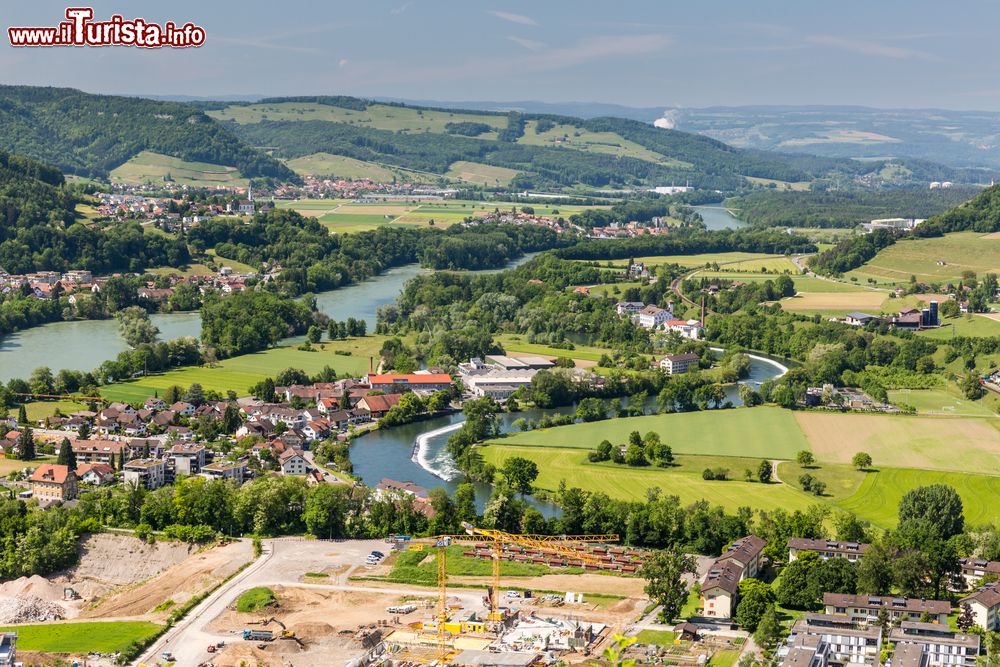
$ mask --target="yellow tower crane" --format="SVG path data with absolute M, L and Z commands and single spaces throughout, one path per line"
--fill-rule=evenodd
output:
M 584 546 L 619 542 L 618 534 L 556 535 L 513 534 L 498 530 L 478 528 L 464 521 L 461 525 L 467 534 L 443 535 L 411 541 L 409 548 L 417 552 L 429 546 L 436 548 L 438 598 L 436 620 L 436 659 L 439 664 L 446 664 L 450 656 L 445 629 L 447 618 L 447 548 L 454 543 L 482 543 L 487 542 L 491 544 L 492 577 L 489 595 L 490 605 L 489 619 L 491 629 L 499 630 L 504 620 L 500 605 L 500 567 L 504 545 L 516 545 L 566 557 L 587 564 L 599 565 L 600 559 L 577 548 Z

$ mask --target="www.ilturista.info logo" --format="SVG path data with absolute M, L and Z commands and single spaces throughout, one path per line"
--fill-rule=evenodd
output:
M 88 7 L 66 8 L 65 14 L 66 20 L 53 27 L 9 27 L 8 32 L 10 44 L 15 47 L 97 46 L 129 46 L 145 48 L 175 48 L 198 47 L 205 43 L 206 33 L 203 28 L 189 22 L 181 26 L 171 21 L 162 25 L 145 21 L 140 18 L 125 20 L 121 15 L 114 15 L 107 21 L 93 21 L 94 11 Z

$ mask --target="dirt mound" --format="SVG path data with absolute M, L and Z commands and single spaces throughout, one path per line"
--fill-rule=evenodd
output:
M 38 575 L 34 575 L 30 577 L 23 577 L 0 584 L 0 598 L 34 596 L 44 600 L 53 602 L 61 600 L 63 596 L 63 586 Z
M 113 586 L 126 585 L 154 577 L 170 567 L 186 559 L 192 551 L 192 546 L 178 542 L 158 542 L 150 544 L 131 536 L 108 533 L 88 535 L 82 542 L 79 564 L 62 574 L 70 581 L 89 580 Z
M 0 624 L 29 623 L 56 620 L 61 620 L 65 615 L 65 609 L 60 605 L 40 598 L 36 596 L 19 596 L 0 599 Z

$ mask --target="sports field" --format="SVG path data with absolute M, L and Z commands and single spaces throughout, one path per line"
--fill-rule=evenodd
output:
M 705 498 L 732 511 L 748 505 L 761 509 L 805 509 L 816 501 L 815 497 L 801 492 L 791 485 L 774 483 L 767 485 L 742 481 L 745 468 L 756 470 L 760 459 L 736 457 L 678 456 L 679 467 L 668 469 L 653 467 L 632 467 L 607 463 L 589 463 L 582 449 L 550 447 L 545 448 L 490 444 L 480 449 L 485 460 L 498 466 L 507 458 L 514 456 L 529 458 L 537 463 L 540 471 L 536 486 L 554 492 L 562 479 L 570 486 L 576 486 L 589 491 L 605 493 L 613 498 L 628 500 L 645 500 L 647 489 L 658 487 L 666 494 L 679 496 L 684 504 Z M 731 475 L 728 481 L 707 481 L 701 478 L 703 469 L 726 467 Z
M 26 651 L 37 651 L 51 653 L 85 654 L 90 653 L 114 653 L 122 650 L 132 643 L 143 640 L 159 631 L 162 626 L 154 623 L 141 621 L 116 621 L 112 622 L 79 622 L 51 623 L 5 627 L 0 627 L 0 631 L 14 631 L 18 633 L 17 648 Z
M 275 375 L 286 368 L 297 368 L 314 375 L 328 365 L 339 373 L 363 374 L 369 367 L 369 356 L 376 356 L 385 338 L 378 336 L 367 336 L 344 341 L 326 342 L 314 347 L 314 352 L 302 351 L 290 346 L 273 348 L 265 351 L 223 360 L 214 367 L 187 367 L 137 379 L 133 381 L 108 385 L 101 389 L 101 395 L 110 400 L 141 401 L 157 392 L 161 394 L 168 387 L 175 385 L 186 387 L 199 382 L 205 390 L 215 390 L 224 394 L 231 389 L 240 394 L 264 378 Z M 334 350 L 351 351 L 351 356 L 334 354 Z
M 990 272 L 1000 273 L 1000 239 L 974 232 L 957 232 L 934 238 L 901 240 L 878 253 L 873 259 L 846 275 L 859 277 L 862 282 L 871 277 L 884 284 L 908 283 L 912 275 L 922 282 L 942 282 L 960 279 L 962 271 L 973 271 L 979 274 Z
M 723 411 L 704 411 L 612 419 L 512 434 L 495 442 L 506 445 L 520 445 L 539 448 L 552 447 L 593 450 L 605 438 L 616 444 L 624 444 L 630 432 L 636 430 L 643 434 L 649 431 L 656 431 L 665 443 L 671 446 L 675 454 L 687 454 L 782 459 L 794 459 L 797 452 L 810 447 L 792 411 L 772 407 L 740 408 Z
M 208 187 L 221 185 L 230 186 L 246 186 L 249 180 L 242 178 L 237 168 L 204 163 L 185 161 L 172 157 L 147 151 L 143 151 L 110 172 L 112 182 L 119 182 L 132 184 L 153 183 L 163 183 L 165 176 L 169 175 L 176 184 Z
M 818 461 L 847 464 L 856 452 L 865 451 L 872 456 L 876 468 L 885 465 L 933 470 L 948 470 L 1000 474 L 1000 420 L 973 418 L 941 418 L 913 416 L 796 412 L 794 416 Z
M 976 416 L 998 418 L 997 414 L 981 401 L 971 401 L 961 396 L 958 390 L 953 384 L 941 389 L 901 390 L 892 390 L 888 392 L 890 402 L 894 404 L 904 404 L 912 406 L 917 409 L 918 413 L 957 416 Z

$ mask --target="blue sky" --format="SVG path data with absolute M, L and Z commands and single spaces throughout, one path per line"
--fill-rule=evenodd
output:
M 856 104 L 873 106 L 1000 110 L 1000 60 L 995 35 L 1000 16 L 1000 0 L 879 0 L 823 2 L 816 0 L 624 0 L 620 1 L 508 0 L 358 0 L 354 2 L 306 0 L 245 1 L 200 0 L 92 2 L 97 19 L 116 13 L 156 21 L 194 22 L 207 28 L 206 46 L 182 51 L 105 48 L 12 49 L 4 33 L 0 50 L 0 82 L 77 87 L 92 92 L 169 95 L 341 94 L 447 100 L 599 101 L 635 106 L 694 106 L 764 104 Z M 57 24 L 67 3 L 41 0 L 25 3 L 6 0 L 2 26 Z

